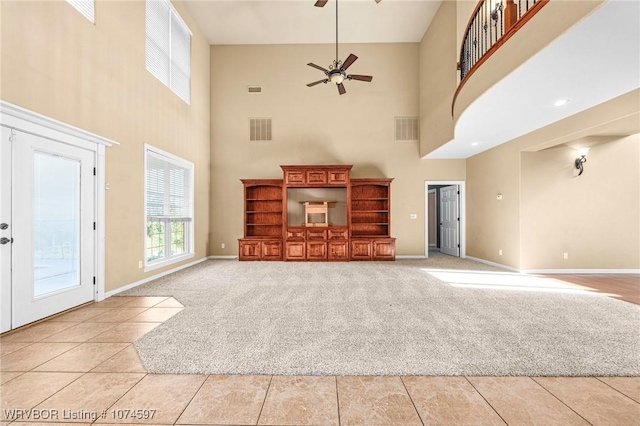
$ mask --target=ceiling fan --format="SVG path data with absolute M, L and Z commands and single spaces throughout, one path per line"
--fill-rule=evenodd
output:
M 329 81 L 336 84 L 340 95 L 346 94 L 346 90 L 343 84 L 344 80 L 355 80 L 368 82 L 372 82 L 372 76 L 349 74 L 345 71 L 359 58 L 355 55 L 351 53 L 344 62 L 343 62 L 338 59 L 338 0 L 336 0 L 336 58 L 330 66 L 326 69 L 313 63 L 308 63 L 307 65 L 320 70 L 325 74 L 326 78 L 307 84 L 308 88 L 321 83 L 327 84 Z M 328 0 L 318 0 L 314 6 L 322 7 Z M 378 3 L 380 0 L 376 0 Z

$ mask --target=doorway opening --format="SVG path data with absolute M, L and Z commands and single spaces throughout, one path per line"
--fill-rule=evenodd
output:
M 466 257 L 465 236 L 466 225 L 465 216 L 465 181 L 425 181 L 425 256 L 436 253 L 441 253 L 462 258 Z

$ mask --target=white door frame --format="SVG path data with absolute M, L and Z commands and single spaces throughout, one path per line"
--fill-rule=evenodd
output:
M 96 278 L 95 301 L 103 300 L 105 291 L 105 175 L 105 148 L 119 144 L 114 141 L 26 109 L 0 100 L 0 126 L 22 131 L 63 143 L 93 151 L 96 159 L 95 200 L 96 223 L 95 256 L 95 274 Z
M 428 219 L 428 194 L 430 185 L 458 185 L 460 193 L 459 198 L 460 226 L 459 230 L 460 250 L 460 258 L 466 258 L 466 190 L 465 181 L 454 181 L 448 180 L 446 181 L 425 181 L 425 189 L 424 193 L 425 205 L 425 257 L 428 257 L 429 250 Z

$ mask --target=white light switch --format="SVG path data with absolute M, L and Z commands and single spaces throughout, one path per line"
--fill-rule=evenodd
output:
M 499 195 L 498 193 L 496 197 L 497 199 L 498 200 L 502 200 L 503 198 L 503 196 L 500 192 Z
M 417 214 L 410 214 L 410 219 L 414 220 L 417 219 Z

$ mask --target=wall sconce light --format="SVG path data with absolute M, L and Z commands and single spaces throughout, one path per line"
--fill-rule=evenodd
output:
M 584 169 L 584 163 L 587 161 L 586 156 L 589 152 L 589 148 L 583 148 L 579 150 L 578 149 L 578 153 L 579 157 L 575 159 L 575 166 L 579 171 L 578 177 L 579 176 L 583 173 Z

